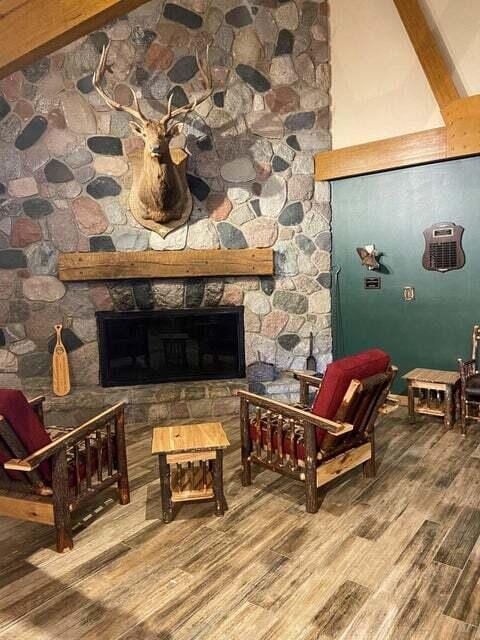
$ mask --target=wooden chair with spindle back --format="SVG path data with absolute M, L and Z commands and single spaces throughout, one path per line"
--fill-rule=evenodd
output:
M 319 507 L 317 489 L 332 480 L 358 466 L 363 465 L 365 476 L 370 477 L 375 476 L 375 451 L 374 426 L 380 409 L 385 402 L 397 370 L 390 364 L 388 355 L 377 348 L 339 360 L 329 365 L 323 378 L 298 372 L 294 374 L 301 386 L 300 393 L 301 405 L 291 405 L 240 390 L 236 392 L 241 400 L 240 414 L 242 445 L 242 482 L 244 486 L 251 484 L 251 463 L 257 464 L 291 478 L 302 481 L 305 485 L 307 513 L 315 513 Z M 307 406 L 310 385 L 316 387 L 318 391 L 312 406 Z
M 462 434 L 466 435 L 466 424 L 467 420 L 480 421 L 480 374 L 478 368 L 478 347 L 480 340 L 480 325 L 474 325 L 472 333 L 472 348 L 471 359 L 465 360 L 458 358 L 459 371 L 460 375 L 460 394 L 461 426 Z
M 20 391 L 1 390 L 9 408 L 15 402 L 21 408 L 24 424 L 28 419 L 28 427 L 16 423 L 11 417 L 0 416 L 0 515 L 54 526 L 56 530 L 56 546 L 58 553 L 73 548 L 72 529 L 72 513 L 106 487 L 117 484 L 120 504 L 128 504 L 130 500 L 124 428 L 124 402 L 113 406 L 76 428 L 61 429 L 57 428 L 45 429 L 43 421 L 43 397 L 35 398 L 28 403 Z

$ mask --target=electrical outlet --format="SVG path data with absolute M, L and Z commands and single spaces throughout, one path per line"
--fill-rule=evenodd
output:
M 405 302 L 410 302 L 414 301 L 416 296 L 415 292 L 415 288 L 411 286 L 405 286 L 403 289 L 403 298 Z

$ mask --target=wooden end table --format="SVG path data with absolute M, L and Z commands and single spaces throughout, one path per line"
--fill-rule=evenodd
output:
M 458 395 L 460 376 L 458 372 L 417 368 L 412 370 L 402 377 L 408 381 L 408 410 L 410 423 L 415 423 L 415 413 L 439 416 L 444 417 L 444 427 L 449 430 L 455 422 L 455 396 Z
M 197 501 L 215 501 L 215 515 L 222 516 L 227 508 L 223 487 L 223 450 L 230 444 L 220 422 L 164 427 L 155 427 L 153 431 L 152 454 L 158 455 L 163 515 L 163 520 L 167 523 L 173 520 L 173 503 Z

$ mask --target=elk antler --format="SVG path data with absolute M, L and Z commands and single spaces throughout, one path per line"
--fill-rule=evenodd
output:
M 170 96 L 167 105 L 167 114 L 160 120 L 166 127 L 170 126 L 170 121 L 174 118 L 183 113 L 188 113 L 194 110 L 207 99 L 209 98 L 213 91 L 213 88 L 211 72 L 208 66 L 209 45 L 207 45 L 206 52 L 206 63 L 207 72 L 202 66 L 200 62 L 198 50 L 195 50 L 195 56 L 198 68 L 206 86 L 206 92 L 200 97 L 198 97 L 191 101 L 187 104 L 172 111 L 173 92 Z
M 133 98 L 134 104 L 134 108 L 123 105 L 111 98 L 101 86 L 101 82 L 104 76 L 107 65 L 107 58 L 110 45 L 110 41 L 106 46 L 103 47 L 101 58 L 93 76 L 92 83 L 97 92 L 112 109 L 119 111 L 123 111 L 131 115 L 142 123 L 148 122 L 148 120 L 141 111 L 137 96 L 134 90 L 130 88 Z

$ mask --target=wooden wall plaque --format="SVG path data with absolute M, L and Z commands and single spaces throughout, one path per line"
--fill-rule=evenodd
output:
M 65 282 L 119 279 L 173 278 L 188 277 L 249 276 L 272 275 L 274 271 L 273 250 L 269 248 L 253 248 L 255 249 L 159 251 L 121 252 L 85 252 L 65 253 L 60 255 L 58 266 L 59 279 Z

